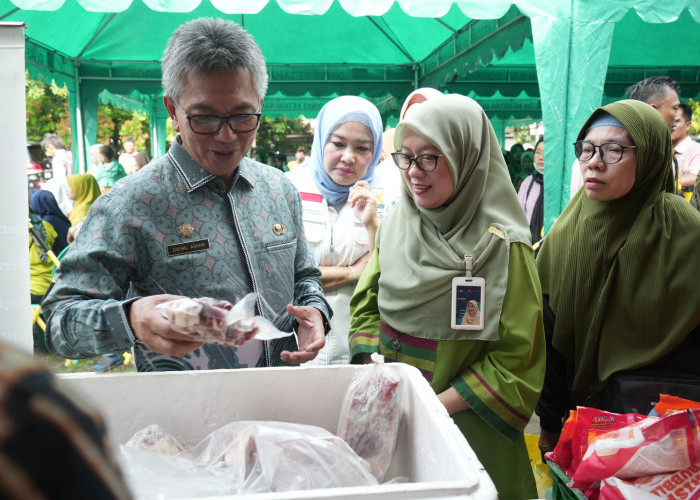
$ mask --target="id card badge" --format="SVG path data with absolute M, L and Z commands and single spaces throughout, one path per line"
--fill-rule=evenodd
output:
M 484 329 L 484 322 L 485 282 L 484 278 L 472 276 L 473 264 L 473 260 L 471 255 L 465 255 L 465 277 L 456 277 L 452 279 L 451 322 L 451 328 L 461 330 L 478 330 L 480 331 Z
M 465 330 L 484 330 L 484 321 L 485 279 L 478 277 L 457 277 L 452 279 L 452 302 L 451 325 L 452 329 Z

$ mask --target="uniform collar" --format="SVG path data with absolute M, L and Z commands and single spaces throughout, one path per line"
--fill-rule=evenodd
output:
M 180 142 L 179 134 L 172 142 L 171 146 L 167 154 L 171 162 L 182 180 L 185 184 L 188 192 L 192 192 L 201 187 L 209 183 L 218 181 L 218 178 L 209 172 L 197 163 L 185 149 Z M 254 187 L 254 181 L 250 171 L 249 159 L 245 156 L 241 161 L 234 176 L 232 186 L 238 182 L 238 179 L 243 179 L 249 186 Z

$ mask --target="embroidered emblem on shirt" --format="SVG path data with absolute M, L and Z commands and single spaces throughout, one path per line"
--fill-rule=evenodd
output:
M 171 257 L 179 255 L 197 252 L 206 250 L 210 248 L 210 244 L 208 239 L 203 239 L 194 241 L 170 245 L 166 247 L 168 256 Z
M 281 235 L 286 233 L 286 228 L 283 224 L 277 223 L 272 228 L 275 235 Z
M 179 228 L 178 233 L 179 231 L 179 235 L 183 237 L 188 238 L 192 236 L 194 232 L 194 227 L 188 224 L 182 224 Z

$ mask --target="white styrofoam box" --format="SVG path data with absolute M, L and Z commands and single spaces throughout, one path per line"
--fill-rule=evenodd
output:
M 144 373 L 107 374 L 85 373 L 60 375 L 64 382 L 95 405 L 105 418 L 111 439 L 117 443 L 124 443 L 137 431 L 154 423 L 162 426 L 186 446 L 193 445 L 213 431 L 230 422 L 246 420 L 280 421 L 320 426 L 336 434 L 342 400 L 355 372 L 363 366 L 343 365 L 337 366 Z M 404 418 L 398 438 L 396 452 L 386 479 L 403 476 L 411 482 L 384 485 L 236 496 L 236 499 L 287 499 L 316 498 L 363 499 L 380 497 L 384 500 L 446 498 L 493 499 L 497 497 L 495 487 L 462 434 L 449 416 L 426 381 L 417 369 L 401 363 L 388 364 L 406 380 Z

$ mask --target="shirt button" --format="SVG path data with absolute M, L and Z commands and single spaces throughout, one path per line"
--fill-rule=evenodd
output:
M 214 188 L 215 190 L 220 192 L 224 190 L 225 188 L 224 184 L 223 182 L 219 180 L 220 181 L 215 181 L 214 186 Z

